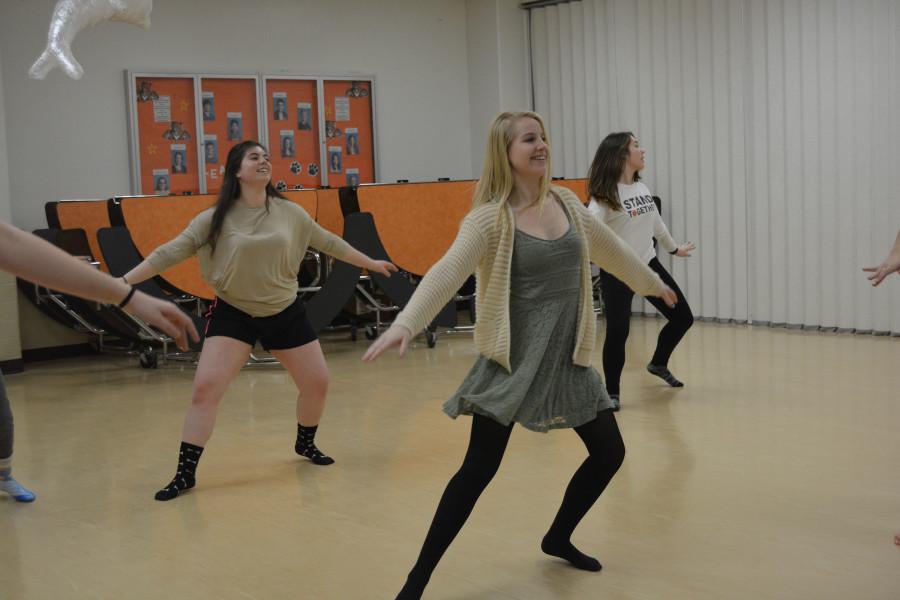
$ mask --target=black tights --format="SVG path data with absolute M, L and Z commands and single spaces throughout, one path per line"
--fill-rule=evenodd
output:
M 601 291 L 606 319 L 606 335 L 603 348 L 603 366 L 608 394 L 620 395 L 620 380 L 625 361 L 625 348 L 630 329 L 631 305 L 634 292 L 624 283 L 612 275 L 601 270 Z M 651 364 L 664 367 L 668 365 L 669 358 L 677 345 L 693 323 L 693 315 L 684 295 L 672 277 L 659 262 L 657 258 L 653 258 L 648 264 L 677 295 L 678 301 L 674 308 L 668 306 L 659 297 L 646 297 L 648 301 L 667 318 L 668 322 L 659 333 L 656 350 L 651 360 Z
M 504 426 L 487 417 L 475 414 L 473 418 L 469 446 L 461 468 L 450 480 L 442 497 L 418 558 L 397 600 L 419 599 L 435 567 L 469 516 L 477 500 L 498 470 L 512 430 L 512 425 Z M 622 463 L 626 451 L 613 413 L 608 410 L 599 413 L 595 419 L 574 429 L 587 447 L 589 455 L 575 473 L 567 488 L 559 511 L 545 538 L 567 543 L 575 528 L 598 498 Z

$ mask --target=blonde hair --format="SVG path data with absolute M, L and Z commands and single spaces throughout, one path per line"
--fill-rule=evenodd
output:
M 549 192 L 551 177 L 550 148 L 543 119 L 535 112 L 523 111 L 521 112 L 502 112 L 495 117 L 489 131 L 482 174 L 477 184 L 473 198 L 473 208 L 492 202 L 506 203 L 514 187 L 513 175 L 508 155 L 509 147 L 513 140 L 513 125 L 522 118 L 531 118 L 538 122 L 547 145 L 547 174 L 542 178 L 538 202 L 542 202 Z M 506 213 L 501 209 L 500 216 Z

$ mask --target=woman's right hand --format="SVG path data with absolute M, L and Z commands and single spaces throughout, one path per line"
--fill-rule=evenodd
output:
M 395 346 L 399 346 L 399 355 L 404 357 L 411 334 L 404 327 L 396 326 L 391 326 L 387 331 L 377 338 L 375 342 L 370 346 L 361 359 L 365 362 L 372 362 L 379 356 L 386 351 Z
M 690 257 L 692 251 L 696 250 L 696 245 L 692 242 L 688 241 L 680 245 L 676 248 L 675 255 L 681 257 Z

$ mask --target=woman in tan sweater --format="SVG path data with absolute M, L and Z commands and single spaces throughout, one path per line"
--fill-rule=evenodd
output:
M 660 296 L 671 305 L 676 296 L 610 229 L 592 217 L 570 190 L 550 186 L 550 151 L 542 119 L 533 112 L 498 114 L 490 129 L 483 172 L 475 192 L 473 208 L 461 224 L 459 234 L 446 255 L 428 271 L 405 309 L 362 358 L 370 362 L 395 345 L 404 354 L 412 334 L 428 324 L 472 272 L 476 273 L 476 346 L 481 354 L 457 392 L 443 405 L 450 417 L 473 415 L 469 447 L 461 467 L 446 487 L 420 554 L 397 600 L 420 598 L 437 563 L 466 520 L 478 498 L 498 469 L 514 423 L 535 431 L 573 427 L 588 449 L 588 456 L 570 481 L 557 516 L 541 543 L 542 550 L 583 570 L 600 571 L 599 561 L 578 551 L 569 541 L 573 531 L 606 486 L 624 459 L 624 447 L 601 377 L 590 364 L 596 324 L 591 301 L 590 264 L 592 260 L 647 295 Z
M 171 500 L 195 485 L 195 471 L 201 454 L 212 433 L 218 406 L 226 391 L 246 361 L 257 340 L 288 370 L 298 390 L 296 453 L 321 466 L 335 462 L 316 448 L 314 437 L 323 412 L 328 384 L 328 372 L 322 350 L 298 297 L 298 272 L 307 248 L 311 246 L 342 261 L 388 276 L 397 268 L 389 262 L 372 259 L 351 247 L 341 238 L 318 226 L 304 210 L 274 190 L 268 152 L 258 142 L 246 141 L 234 146 L 228 154 L 222 188 L 215 206 L 199 214 L 179 236 L 155 250 L 124 277 L 129 284 L 139 283 L 196 254 L 205 280 L 215 289 L 216 299 L 207 315 L 205 338 L 194 381 L 193 397 L 184 422 L 177 472 L 172 481 L 155 495 L 156 500 Z

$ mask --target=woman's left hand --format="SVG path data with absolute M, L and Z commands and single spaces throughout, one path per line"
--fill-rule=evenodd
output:
M 678 299 L 677 295 L 672 289 L 665 285 L 664 284 L 664 289 L 659 296 L 664 302 L 668 306 L 673 309 L 677 303 Z
M 372 260 L 370 265 L 366 267 L 368 271 L 380 274 L 386 277 L 390 277 L 392 272 L 398 272 L 399 269 L 392 262 L 381 260 Z
M 687 242 L 678 246 L 676 250 L 675 255 L 681 257 L 687 257 L 691 256 L 691 252 L 696 249 L 696 245 L 692 242 Z

